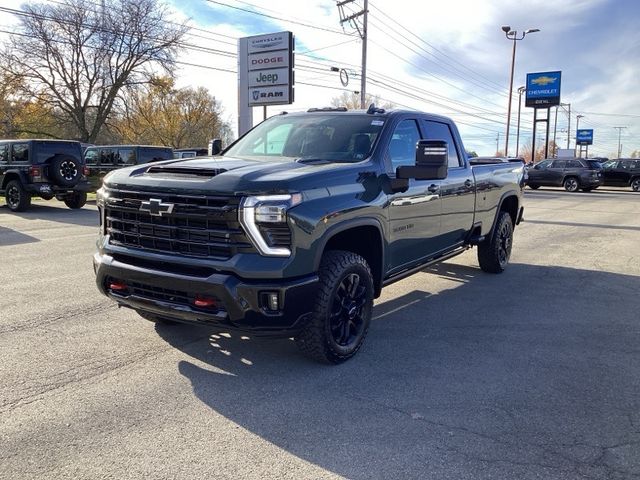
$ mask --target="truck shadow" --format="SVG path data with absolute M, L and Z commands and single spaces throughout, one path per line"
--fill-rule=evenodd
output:
M 187 326 L 156 326 L 159 336 L 194 359 L 179 362 L 178 371 L 189 380 L 196 397 L 229 420 L 298 457 L 337 474 L 354 479 L 385 478 L 449 478 L 502 476 L 517 478 L 604 475 L 615 473 L 640 475 L 640 432 L 640 332 L 637 321 L 640 304 L 640 277 L 579 269 L 514 264 L 502 275 L 487 275 L 475 268 L 445 262 L 404 281 L 425 286 L 377 304 L 372 325 L 363 350 L 348 363 L 335 367 L 316 364 L 299 355 L 292 340 L 262 340 Z M 435 283 L 445 288 L 428 290 Z
M 99 222 L 99 218 L 96 208 L 88 205 L 80 209 L 74 210 L 67 208 L 63 203 L 52 200 L 50 204 L 42 202 L 34 202 L 28 210 L 24 212 L 12 212 L 5 206 L 0 206 L 0 214 L 16 216 L 28 220 L 44 220 L 80 226 L 98 226 Z

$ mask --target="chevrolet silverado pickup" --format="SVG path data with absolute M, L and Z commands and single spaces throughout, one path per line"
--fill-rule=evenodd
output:
M 265 120 L 215 157 L 160 162 L 121 169 L 107 175 L 97 198 L 101 226 L 94 262 L 98 289 L 120 305 L 136 310 L 142 317 L 157 322 L 187 322 L 263 336 L 293 337 L 301 350 L 312 358 L 329 363 L 341 363 L 360 349 L 371 322 L 373 301 L 387 285 L 477 246 L 479 265 L 485 272 L 500 273 L 507 267 L 512 247 L 513 231 L 523 216 L 524 169 L 520 163 L 470 164 L 455 124 L 449 118 L 412 111 L 385 111 L 372 105 L 368 110 L 314 109 L 301 113 L 283 113 Z

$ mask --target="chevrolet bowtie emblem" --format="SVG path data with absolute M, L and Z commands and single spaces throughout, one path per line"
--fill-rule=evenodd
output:
M 156 199 L 152 198 L 147 201 L 143 201 L 139 209 L 140 211 L 147 212 L 153 216 L 161 216 L 164 214 L 171 214 L 173 210 L 175 205 L 171 203 L 163 203 L 161 199 Z

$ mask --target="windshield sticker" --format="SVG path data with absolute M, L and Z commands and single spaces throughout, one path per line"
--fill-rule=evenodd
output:
M 382 120 L 373 120 L 371 123 L 372 126 L 382 126 L 384 123 L 384 121 Z

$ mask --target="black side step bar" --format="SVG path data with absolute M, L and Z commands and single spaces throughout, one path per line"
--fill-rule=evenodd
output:
M 397 281 L 401 280 L 418 272 L 429 266 L 443 261 L 456 256 L 472 247 L 469 245 L 465 245 L 457 249 L 434 258 L 430 259 L 424 263 L 410 269 L 402 271 L 384 280 L 383 281 L 383 288 Z

